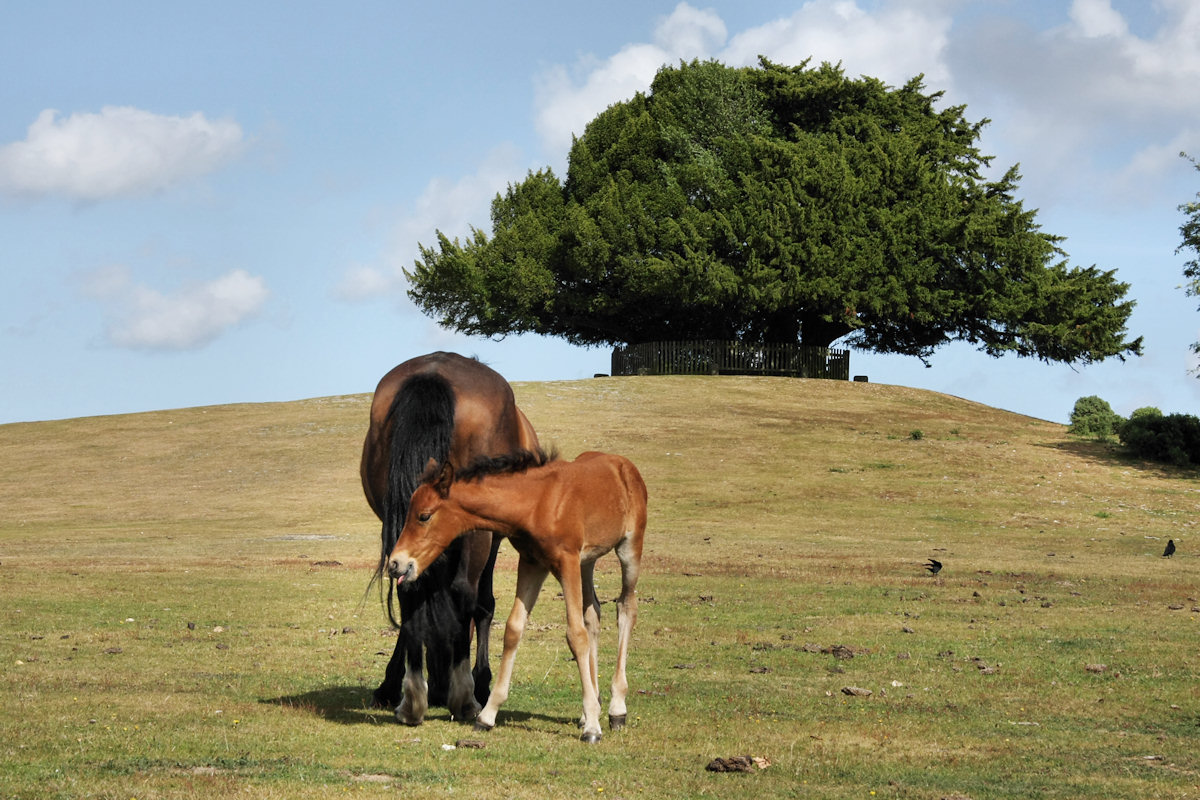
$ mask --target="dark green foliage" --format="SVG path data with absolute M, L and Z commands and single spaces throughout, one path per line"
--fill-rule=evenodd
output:
M 1200 418 L 1187 414 L 1174 414 L 1164 415 L 1156 409 L 1140 409 L 1121 425 L 1119 431 L 1120 441 L 1138 457 L 1180 466 L 1200 466 Z
M 1186 290 L 1189 295 L 1200 296 L 1200 193 L 1197 193 L 1196 200 L 1179 205 L 1179 209 L 1187 215 L 1185 221 L 1180 227 L 1181 245 L 1176 251 L 1177 253 L 1186 249 L 1192 250 L 1197 256 L 1185 262 L 1183 274 L 1187 279 Z M 1199 172 L 1200 162 L 1181 152 L 1181 156 L 1188 159 Z M 1193 352 L 1200 353 L 1200 341 L 1192 345 Z
M 565 183 L 548 170 L 533 173 L 493 200 L 491 236 L 477 229 L 465 243 L 439 235 L 410 272 L 412 300 L 443 324 L 464 332 L 487 335 L 530 332 L 563 337 L 577 344 L 619 344 L 658 340 L 719 339 L 826 346 L 837 340 L 865 349 L 926 357 L 951 340 L 966 340 L 993 356 L 1011 352 L 1050 361 L 1088 363 L 1141 351 L 1141 339 L 1127 340 L 1125 326 L 1133 305 L 1111 271 L 1067 266 L 1058 237 L 1044 232 L 1016 195 L 1019 174 L 1015 166 L 993 181 L 981 174 L 991 160 L 975 146 L 986 121 L 968 122 L 962 106 L 936 107 L 941 93 L 928 93 L 919 77 L 896 89 L 870 77 L 850 79 L 835 65 L 786 67 L 764 61 L 755 69 L 698 61 L 660 70 L 649 91 L 601 112 L 572 145 Z
M 1077 399 L 1070 416 L 1069 433 L 1082 436 L 1092 436 L 1104 440 L 1117 433 L 1118 428 L 1125 420 L 1115 413 L 1108 402 L 1097 396 L 1088 396 Z

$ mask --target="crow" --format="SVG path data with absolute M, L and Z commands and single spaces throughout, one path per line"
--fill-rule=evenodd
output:
M 1173 539 L 1169 539 L 1167 544 L 1162 555 L 1163 558 L 1169 558 L 1173 556 L 1176 550 L 1176 547 Z
M 928 564 L 924 567 L 929 571 L 931 575 L 936 575 L 942 570 L 942 563 L 936 559 L 930 558 Z

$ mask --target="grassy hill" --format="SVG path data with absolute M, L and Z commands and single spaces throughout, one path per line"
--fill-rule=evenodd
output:
M 518 400 L 544 440 L 569 457 L 589 448 L 623 453 L 639 465 L 651 490 L 641 613 L 630 659 L 630 729 L 588 749 L 574 739 L 580 691 L 563 637 L 561 603 L 548 585 L 518 659 L 512 695 L 484 749 L 441 749 L 474 733 L 438 714 L 414 730 L 364 706 L 393 645 L 376 597 L 365 593 L 378 548 L 378 526 L 361 495 L 356 468 L 370 397 L 357 396 L 0 426 L 0 683 L 10 701 L 0 715 L 0 796 L 325 796 L 336 793 L 438 796 L 448 790 L 518 797 L 753 797 L 1184 797 L 1200 792 L 1200 685 L 1196 681 L 1200 569 L 1193 530 L 1200 502 L 1196 474 L 1123 459 L 1104 444 L 1072 440 L 1062 426 L 923 391 L 880 385 L 764 378 L 648 377 L 515 385 Z M 751 776 L 706 773 L 708 760 L 746 753 L 771 762 Z M 497 575 L 500 618 L 510 607 L 515 556 L 505 547 Z M 601 685 L 615 640 L 611 607 L 606 605 Z M 601 597 L 615 595 L 615 562 L 601 561 Z M 946 565 L 935 579 L 921 568 L 931 555 Z M 1174 559 L 1159 558 L 1168 537 L 1180 547 Z

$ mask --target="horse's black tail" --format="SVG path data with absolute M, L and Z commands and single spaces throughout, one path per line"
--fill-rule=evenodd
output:
M 384 580 L 387 560 L 403 528 L 411 498 L 430 458 L 443 463 L 449 458 L 455 414 L 455 398 L 452 388 L 443 377 L 433 374 L 417 374 L 407 379 L 398 390 L 389 412 L 391 431 L 387 493 L 384 505 L 381 556 L 376 575 Z M 389 588 L 388 614 L 394 624 L 398 624 L 391 603 L 392 592 Z

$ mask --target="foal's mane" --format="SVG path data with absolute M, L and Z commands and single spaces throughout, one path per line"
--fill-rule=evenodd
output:
M 455 473 L 454 481 L 472 481 L 492 475 L 520 473 L 532 468 L 540 467 L 558 458 L 557 450 L 548 453 L 539 447 L 532 450 L 521 450 L 495 457 L 480 457 Z
M 543 466 L 548 463 L 558 460 L 558 452 L 553 448 L 549 453 L 538 447 L 531 450 L 520 450 L 494 457 L 481 456 L 454 473 L 454 481 L 473 481 L 492 475 L 522 473 L 529 469 Z M 440 466 L 432 459 L 420 479 L 420 483 L 433 483 L 438 479 Z

